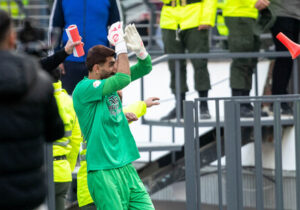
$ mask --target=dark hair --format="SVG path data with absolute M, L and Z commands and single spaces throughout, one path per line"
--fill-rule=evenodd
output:
M 97 45 L 89 49 L 88 54 L 86 60 L 86 65 L 89 71 L 92 71 L 94 65 L 97 64 L 103 64 L 106 62 L 106 58 L 108 57 L 115 56 L 115 51 L 110 48 L 106 47 L 102 45 Z
M 6 35 L 10 28 L 12 24 L 12 20 L 8 13 L 5 11 L 0 9 L 0 42 L 2 42 L 5 38 Z

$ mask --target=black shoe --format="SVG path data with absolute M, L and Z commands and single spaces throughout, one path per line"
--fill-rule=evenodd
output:
M 176 107 L 174 108 L 165 116 L 160 119 L 162 120 L 167 120 L 176 119 Z M 183 114 L 181 110 L 180 114 L 180 118 L 183 118 Z
M 281 106 L 281 114 L 286 115 L 293 115 L 293 111 L 291 107 L 286 103 L 282 103 Z
M 283 102 L 282 104 L 281 102 L 281 114 L 286 115 L 293 115 L 293 110 L 287 103 Z M 269 108 L 269 109 L 271 112 L 275 111 L 273 109 L 273 104 L 271 104 Z
M 248 104 L 244 104 L 247 108 L 253 112 L 253 116 L 254 114 L 254 108 L 249 102 Z M 261 111 L 261 117 L 268 117 L 269 116 L 268 113 L 262 110 Z
M 254 116 L 253 110 L 251 110 L 247 104 L 242 104 L 240 107 L 240 116 L 246 118 L 250 118 Z
M 210 114 L 207 106 L 205 107 L 200 107 L 200 119 L 211 119 L 211 115 Z

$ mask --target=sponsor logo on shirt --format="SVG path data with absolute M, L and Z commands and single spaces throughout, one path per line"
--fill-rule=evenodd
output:
M 108 100 L 108 107 L 111 115 L 115 116 L 119 114 L 121 111 L 121 110 L 118 97 L 115 95 L 111 95 L 110 97 L 109 95 L 107 102 Z
M 99 87 L 99 86 L 101 83 L 101 81 L 97 80 L 94 82 L 93 83 L 93 87 L 95 88 Z

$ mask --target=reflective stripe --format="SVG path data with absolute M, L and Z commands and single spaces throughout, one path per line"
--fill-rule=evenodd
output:
M 71 129 L 70 131 L 65 131 L 64 137 L 71 137 L 72 133 Z
M 54 92 L 58 92 L 64 90 L 61 88 L 57 89 L 55 89 Z
M 80 155 L 80 161 L 86 161 L 86 155 Z
M 70 142 L 69 138 L 67 141 L 63 142 L 54 142 L 53 145 L 64 146 L 62 147 L 67 147 Z

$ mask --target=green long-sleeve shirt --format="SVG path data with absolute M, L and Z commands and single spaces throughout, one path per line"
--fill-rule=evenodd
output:
M 125 77 L 129 77 L 129 75 L 119 73 L 109 78 L 102 80 L 91 80 L 87 78 L 84 79 L 78 83 L 73 93 L 73 101 L 75 110 L 79 121 L 80 127 L 84 137 L 87 141 L 87 151 L 86 155 L 88 171 L 95 170 L 99 170 L 117 168 L 121 167 L 139 158 L 139 153 L 133 137 L 129 128 L 127 120 L 122 110 L 122 103 L 116 91 L 121 89 L 128 85 L 128 80 L 124 79 Z M 130 68 L 131 72 L 131 77 L 129 80 L 133 81 L 145 75 L 150 72 L 152 68 L 150 55 L 144 60 L 138 60 L 138 63 Z

